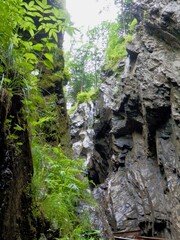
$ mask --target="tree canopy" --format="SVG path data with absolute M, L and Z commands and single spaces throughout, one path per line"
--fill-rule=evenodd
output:
M 72 41 L 70 51 L 66 55 L 66 65 L 70 73 L 70 79 L 67 90 L 68 100 L 74 103 L 78 94 L 78 93 L 90 91 L 92 89 L 97 89 L 101 81 L 101 72 L 104 65 L 106 69 L 111 68 L 119 61 L 123 59 L 127 55 L 126 48 L 126 43 L 133 41 L 132 37 L 137 21 L 132 14 L 133 0 L 116 0 L 115 3 L 119 9 L 119 13 L 115 22 L 104 22 L 97 26 L 93 28 L 88 30 L 85 34 L 79 33 L 79 37 L 75 36 Z

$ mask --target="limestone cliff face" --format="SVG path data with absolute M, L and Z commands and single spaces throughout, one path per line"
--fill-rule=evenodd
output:
M 100 88 L 100 98 L 97 103 L 94 112 L 95 119 L 93 123 L 94 136 L 92 139 L 94 146 L 88 157 L 89 177 L 98 185 L 92 190 L 100 204 L 112 231 L 140 229 L 144 235 L 164 237 L 174 240 L 180 239 L 180 115 L 180 1 L 145 1 L 139 1 L 138 9 L 144 17 L 137 27 L 134 41 L 127 45 L 127 59 L 120 62 L 117 72 L 103 72 L 104 81 Z M 79 128 L 87 133 L 88 126 L 83 124 Z M 73 142 L 77 142 L 75 136 Z

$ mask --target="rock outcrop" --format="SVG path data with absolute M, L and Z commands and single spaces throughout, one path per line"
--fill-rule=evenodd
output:
M 0 239 L 3 240 L 12 239 L 10 240 L 24 239 L 28 240 L 33 239 L 36 231 L 34 227 L 35 223 L 32 214 L 32 198 L 30 194 L 30 184 L 33 172 L 32 159 L 28 132 L 27 127 L 27 122 L 24 118 L 22 104 L 22 98 L 18 95 L 14 95 L 13 98 L 5 88 L 0 91 L 0 107 L 1 111 L 0 130 L 0 148 L 1 152 L 0 163 Z M 17 126 L 19 126 L 19 131 L 15 130 Z
M 70 149 L 69 121 L 66 109 L 66 104 L 63 87 L 67 79 L 64 73 L 64 62 L 62 46 L 63 40 L 63 33 L 59 32 L 57 38 L 58 43 L 53 58 L 54 63 L 53 67 L 48 68 L 48 65 L 42 63 L 42 57 L 36 52 L 37 59 L 33 62 L 28 61 L 24 66 L 23 63 L 26 54 L 32 54 L 30 49 L 23 48 L 19 40 L 15 43 L 10 36 L 16 35 L 17 39 L 21 39 L 24 44 L 30 42 L 31 47 L 34 46 L 32 42 L 36 43 L 36 45 L 43 45 L 38 43 L 45 43 L 53 44 L 49 40 L 48 32 L 43 30 L 42 26 L 48 19 L 39 21 L 40 12 L 43 14 L 45 9 L 49 9 L 46 16 L 51 15 L 51 7 L 45 5 L 48 4 L 61 10 L 64 6 L 64 1 L 49 0 L 44 2 L 45 8 L 37 7 L 39 16 L 33 14 L 34 8 L 32 10 L 26 6 L 34 6 L 36 1 L 24 0 L 11 15 L 15 12 L 21 12 L 18 22 L 20 24 L 27 11 L 32 26 L 27 29 L 17 25 L 10 26 L 13 22 L 12 18 L 8 26 L 7 20 L 1 32 L 2 36 L 7 34 L 6 40 L 10 37 L 9 43 L 4 44 L 2 37 L 1 41 L 0 78 L 1 79 L 0 90 L 0 186 L 0 240 L 23 240 L 42 239 L 39 235 L 49 232 L 50 224 L 43 212 L 39 210 L 39 206 L 37 206 L 35 194 L 32 190 L 33 165 L 31 140 L 32 142 L 32 137 L 28 119 L 29 115 L 33 114 L 33 108 L 40 112 L 43 116 L 48 115 L 50 111 L 44 114 L 42 106 L 37 106 L 40 102 L 35 103 L 31 98 L 42 98 L 37 93 L 41 91 L 44 97 L 46 106 L 49 99 L 52 103 L 52 94 L 54 100 L 53 104 L 54 116 L 51 126 L 44 124 L 41 130 L 46 136 L 47 144 L 57 145 L 61 145 L 61 149 L 66 152 Z M 39 75 L 40 81 L 38 81 L 39 88 L 37 90 L 35 81 L 29 77 L 30 72 L 33 73 L 33 67 L 39 70 Z M 10 9 L 16 8 L 15 2 L 8 2 L 7 7 L 3 7 L 4 11 Z M 31 91 L 36 92 L 37 95 L 32 96 Z M 47 55 L 51 52 L 46 46 Z M 9 48 L 6 49 L 6 44 L 9 44 Z M 34 83 L 29 85 L 30 80 Z M 62 23 L 65 21 L 62 16 Z M 3 30 L 7 28 L 7 33 Z M 6 50 L 11 49 L 11 53 Z M 56 20 L 51 21 L 55 24 Z M 33 25 L 33 19 L 36 26 Z M 42 55 L 45 53 L 43 49 Z M 34 121 L 38 118 L 34 117 Z M 38 130 L 35 130 L 37 135 Z M 43 239 L 48 239 L 44 236 Z M 33 34 L 30 33 L 32 29 Z M 4 60 L 2 62 L 2 55 Z
M 100 88 L 100 98 L 97 103 L 93 120 L 88 125 L 88 113 L 84 119 L 81 115 L 76 116 L 76 127 L 80 130 L 74 130 L 75 123 L 72 124 L 74 146 L 78 155 L 88 155 L 88 174 L 97 186 L 93 188 L 93 193 L 100 204 L 112 231 L 140 229 L 144 235 L 163 237 L 170 240 L 180 239 L 180 90 L 180 1 L 172 1 L 168 0 L 160 1 L 147 1 L 142 1 L 138 6 L 144 16 L 137 27 L 133 42 L 127 44 L 127 58 L 120 62 L 117 72 L 103 72 L 104 81 Z M 89 126 L 93 124 L 93 131 L 89 132 Z M 80 139 L 76 138 L 81 130 Z M 87 118 L 86 124 L 82 122 Z M 83 112 L 83 108 L 77 111 Z M 106 237 L 103 239 L 111 239 Z

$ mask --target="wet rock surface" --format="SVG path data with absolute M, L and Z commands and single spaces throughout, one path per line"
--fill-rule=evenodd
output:
M 139 22 L 135 36 L 134 42 L 127 45 L 127 59 L 118 65 L 124 66 L 124 73 L 120 76 L 119 72 L 104 73 L 103 77 L 104 81 L 100 88 L 100 98 L 96 104 L 93 116 L 95 120 L 89 120 L 89 114 L 86 115 L 87 120 L 81 115 L 86 112 L 82 108 L 78 110 L 75 123 L 73 119 L 72 129 L 74 146 L 79 155 L 88 156 L 88 165 L 89 177 L 96 185 L 92 191 L 102 207 L 105 216 L 112 231 L 123 230 L 141 229 L 142 233 L 147 236 L 156 236 L 174 240 L 180 239 L 180 1 L 143 1 L 137 6 L 146 12 L 146 17 Z M 88 132 L 89 128 L 88 120 L 93 127 L 91 137 Z
M 0 160 L 0 239 L 2 240 L 33 239 L 36 232 L 34 221 L 32 214 L 32 198 L 29 191 L 30 189 L 30 183 L 32 176 L 33 169 L 32 164 L 32 159 L 28 133 L 27 128 L 27 122 L 24 120 L 22 112 L 22 103 L 19 95 L 11 96 L 4 88 L 0 93 L 1 100 L 0 101 L 1 116 L 0 127 L 0 149 L 1 153 Z M 14 128 L 17 124 L 24 129 L 15 133 Z M 7 124 L 11 121 L 11 127 Z M 21 143 L 18 148 L 17 142 Z M 16 134 L 16 138 L 12 137 Z

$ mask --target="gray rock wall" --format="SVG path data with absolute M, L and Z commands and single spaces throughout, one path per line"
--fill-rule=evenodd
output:
M 100 88 L 100 98 L 96 106 L 93 124 L 94 135 L 92 139 L 93 143 L 88 160 L 89 176 L 96 185 L 93 191 L 103 210 L 112 231 L 141 229 L 143 235 L 163 237 L 174 240 L 180 239 L 180 1 L 172 1 L 141 1 L 140 5 L 144 17 L 137 27 L 133 42 L 127 44 L 127 51 L 128 55 L 125 61 L 120 61 L 118 70 L 110 74 L 105 71 L 103 77 L 104 81 Z M 86 133 L 89 125 L 85 125 Z M 124 67 L 124 74 L 120 73 Z

